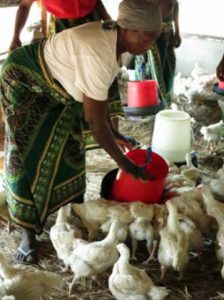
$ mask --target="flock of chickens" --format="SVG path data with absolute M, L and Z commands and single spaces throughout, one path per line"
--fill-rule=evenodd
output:
M 190 262 L 190 251 L 199 252 L 203 249 L 203 236 L 214 230 L 216 238 L 216 255 L 220 263 L 220 273 L 224 280 L 224 203 L 215 200 L 213 193 L 214 187 L 214 181 L 223 182 L 224 174 L 224 169 L 220 169 L 217 173 L 217 178 L 210 182 L 210 186 L 201 184 L 197 185 L 201 179 L 201 171 L 190 164 L 180 167 L 170 163 L 170 170 L 163 196 L 163 203 L 157 204 L 147 204 L 140 202 L 121 203 L 100 198 L 79 204 L 70 204 L 61 208 L 58 212 L 55 223 L 50 229 L 49 235 L 58 258 L 65 266 L 64 270 L 74 273 L 73 281 L 69 283 L 68 296 L 73 296 L 73 287 L 80 278 L 91 278 L 96 281 L 98 276 L 106 271 L 112 269 L 111 274 L 108 279 L 108 287 L 115 299 L 122 300 L 129 299 L 133 300 L 148 299 L 154 300 L 165 299 L 171 292 L 164 286 L 156 286 L 144 269 L 144 265 L 156 257 L 161 266 L 161 281 L 166 276 L 168 268 L 179 273 L 180 281 L 184 276 L 184 272 Z M 7 263 L 3 253 L 0 253 L 0 299 L 33 300 L 38 300 L 41 296 L 53 289 L 60 287 L 60 283 L 63 279 L 60 275 L 30 267 L 20 265 L 12 266 Z M 137 244 L 146 241 L 148 257 L 142 264 L 142 268 L 135 267 Z M 82 231 L 74 224 L 74 215 L 79 217 L 83 225 L 88 229 L 88 241 L 82 238 Z M 103 232 L 105 236 L 102 240 L 97 240 L 99 231 Z M 1 199 L 1 209 L 5 200 L 2 190 Z M 29 285 L 26 284 L 29 279 Z

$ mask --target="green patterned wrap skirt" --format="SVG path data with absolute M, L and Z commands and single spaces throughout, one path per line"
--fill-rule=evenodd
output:
M 44 41 L 14 50 L 5 61 L 1 71 L 0 98 L 5 115 L 6 129 L 5 152 L 5 180 L 7 192 L 7 199 L 11 216 L 14 222 L 26 228 L 34 230 L 37 234 L 41 234 L 47 216 L 69 202 L 82 202 L 85 191 L 85 149 L 83 131 L 83 106 L 69 95 L 65 91 L 52 77 L 48 69 L 43 56 Z

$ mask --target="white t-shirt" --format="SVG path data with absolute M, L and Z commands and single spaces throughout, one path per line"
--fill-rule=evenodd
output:
M 119 70 L 119 66 L 116 57 L 117 30 L 108 30 L 102 29 L 102 24 L 99 22 L 92 22 L 81 26 L 65 30 L 53 36 L 47 40 L 44 50 L 45 59 L 53 77 L 57 80 L 74 99 L 80 102 L 83 102 L 83 94 L 96 100 L 102 101 L 107 99 L 108 90 Z

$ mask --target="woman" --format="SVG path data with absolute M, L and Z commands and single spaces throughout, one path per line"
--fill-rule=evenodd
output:
M 36 243 L 35 234 L 41 234 L 48 215 L 69 202 L 82 202 L 85 191 L 85 152 L 83 138 L 83 118 L 87 122 L 91 131 L 99 145 L 115 160 L 119 167 L 137 178 L 147 179 L 144 168 L 137 166 L 125 156 L 117 145 L 109 125 L 107 109 L 107 92 L 119 69 L 118 61 L 121 54 L 127 51 L 135 55 L 143 53 L 149 48 L 160 33 L 161 21 L 160 11 L 156 5 L 144 0 L 123 0 L 119 7 L 119 15 L 117 23 L 113 22 L 104 23 L 104 29 L 100 22 L 89 23 L 82 26 L 69 29 L 55 35 L 47 40 L 14 50 L 6 60 L 2 68 L 1 93 L 1 100 L 6 119 L 6 138 L 5 175 L 9 209 L 14 222 L 22 227 L 22 236 L 16 257 L 20 262 L 31 263 L 36 262 Z
M 138 79 L 147 78 L 151 78 L 157 80 L 158 84 L 159 92 L 159 96 L 166 106 L 169 107 L 172 101 L 173 93 L 174 77 L 175 73 L 176 61 L 174 49 L 180 46 L 181 40 L 179 30 L 179 5 L 177 0 L 155 0 L 160 6 L 163 21 L 162 26 L 162 31 L 159 37 L 154 44 L 150 50 L 146 52 L 144 56 L 137 56 L 135 63 L 136 74 Z
M 64 30 L 70 28 L 94 21 L 105 20 L 111 19 L 104 6 L 101 0 L 71 0 L 67 1 L 55 0 L 37 0 L 41 5 L 42 17 L 42 33 L 49 36 Z M 110 88 L 108 94 L 108 98 L 110 101 L 109 110 L 112 128 L 117 134 L 117 142 L 121 147 L 123 146 L 131 149 L 132 147 L 137 145 L 136 141 L 127 137 L 120 138 L 118 130 L 119 117 L 123 117 L 124 115 L 120 97 L 117 78 L 115 79 Z M 17 11 L 13 38 L 10 45 L 10 51 L 20 46 L 21 46 L 20 36 L 30 12 L 32 5 L 36 0 L 21 0 Z M 88 150 L 94 149 L 99 147 L 89 129 L 87 124 L 85 124 L 85 149 Z M 51 13 L 51 20 L 47 30 L 46 11 Z

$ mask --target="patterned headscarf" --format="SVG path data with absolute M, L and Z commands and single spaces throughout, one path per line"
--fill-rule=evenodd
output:
M 117 23 L 120 27 L 127 29 L 141 31 L 151 31 L 160 32 L 161 28 L 161 14 L 158 5 L 148 0 L 123 0 L 119 6 L 119 13 Z

